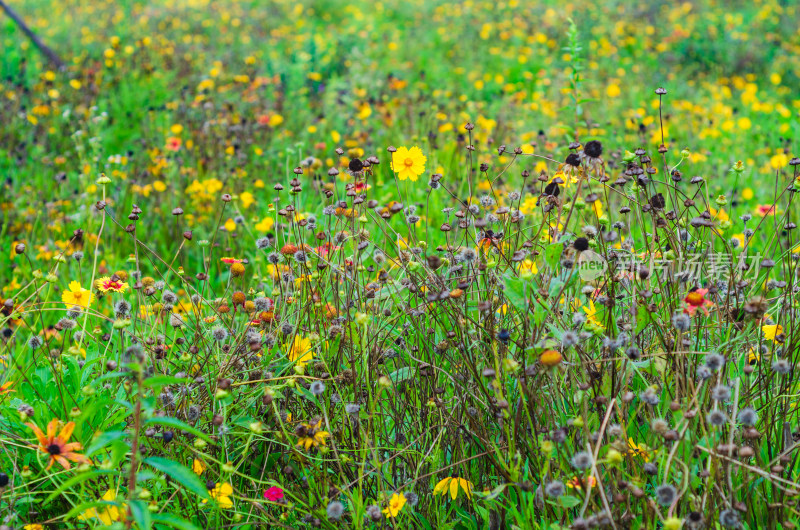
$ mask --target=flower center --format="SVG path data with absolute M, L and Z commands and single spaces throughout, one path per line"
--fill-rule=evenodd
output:
M 704 296 L 702 294 L 695 292 L 687 294 L 686 301 L 691 305 L 697 306 L 702 304 L 704 300 Z
M 47 448 L 47 452 L 51 455 L 57 455 L 61 454 L 61 449 L 60 445 L 53 443 L 55 444 L 50 444 Z
M 414 162 L 412 158 L 408 157 L 410 158 L 405 158 L 404 162 L 404 166 L 409 167 L 413 166 Z

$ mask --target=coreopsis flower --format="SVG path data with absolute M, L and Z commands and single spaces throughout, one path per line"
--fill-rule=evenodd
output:
M 103 507 L 87 509 L 77 519 L 87 521 L 93 519 L 97 519 L 107 526 L 119 521 L 124 521 L 126 510 L 118 507 L 112 504 L 109 504 Z M 110 503 L 116 500 L 116 494 L 113 489 L 110 489 L 99 499 Z
M 777 343 L 779 342 L 783 342 L 782 338 L 784 333 L 783 327 L 779 325 L 766 325 L 762 327 L 762 331 L 765 339 L 770 340 Z
M 94 294 L 89 290 L 83 289 L 77 281 L 72 281 L 69 285 L 67 290 L 63 291 L 62 296 L 62 301 L 69 307 L 77 306 L 85 308 L 89 307 L 94 299 Z
M 708 289 L 696 289 L 687 294 L 683 301 L 687 304 L 683 311 L 691 316 L 693 316 L 698 308 L 702 310 L 707 316 L 709 313 L 708 308 L 714 306 L 714 303 L 704 297 L 708 293 Z
M 303 447 L 308 450 L 312 447 L 316 447 L 320 445 L 326 445 L 326 439 L 330 436 L 329 432 L 322 430 L 321 419 L 314 424 L 304 423 L 298 426 L 295 432 L 298 437 L 298 441 L 296 445 Z
M 47 424 L 46 434 L 41 431 L 34 423 L 26 423 L 25 425 L 32 429 L 39 442 L 38 450 L 43 453 L 49 455 L 49 462 L 46 469 L 49 469 L 56 461 L 60 464 L 67 470 L 71 469 L 70 461 L 80 463 L 92 463 L 87 457 L 76 452 L 82 448 L 81 444 L 77 442 L 67 443 L 73 432 L 75 426 L 75 422 L 70 422 L 64 425 L 60 432 L 57 433 L 60 421 L 56 419 L 54 419 Z
M 193 472 L 198 475 L 201 475 L 206 469 L 207 468 L 203 461 L 198 459 L 193 459 L 192 468 Z
M 231 485 L 227 483 L 215 483 L 212 488 L 209 488 L 209 493 L 212 498 L 217 501 L 221 509 L 230 509 L 234 506 L 231 497 L 233 493 L 233 489 Z
M 387 506 L 383 511 L 383 512 L 388 518 L 392 518 L 396 517 L 405 505 L 407 500 L 403 493 L 395 493 L 391 497 Z
M 447 477 L 439 482 L 434 488 L 433 495 L 446 495 L 448 492 L 453 500 L 457 498 L 459 490 L 463 490 L 467 497 L 467 498 L 471 498 L 471 493 L 474 486 L 470 481 L 459 477 Z
M 632 455 L 637 456 L 643 458 L 645 462 L 649 462 L 649 454 L 647 446 L 643 444 L 639 444 L 634 441 L 632 437 L 628 437 L 628 445 L 629 451 Z
M 302 338 L 295 334 L 292 344 L 291 344 L 287 355 L 289 360 L 296 363 L 299 366 L 305 366 L 314 356 L 314 352 L 311 351 L 311 342 L 309 338 Z
M 96 288 L 104 293 L 111 291 L 112 292 L 124 293 L 127 289 L 129 287 L 128 283 L 124 282 L 120 280 L 107 277 L 102 277 L 95 281 Z
M 394 172 L 396 172 L 399 180 L 407 180 L 416 181 L 425 170 L 426 158 L 417 146 L 414 146 L 410 149 L 400 147 L 392 154 L 391 167 Z
M 586 315 L 587 322 L 599 327 L 603 326 L 597 317 L 597 310 L 593 301 L 589 299 L 588 306 L 583 306 L 582 308 Z

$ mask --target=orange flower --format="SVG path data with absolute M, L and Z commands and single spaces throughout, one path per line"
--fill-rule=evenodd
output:
M 46 469 L 49 469 L 56 461 L 60 464 L 67 470 L 71 469 L 71 465 L 69 461 L 80 463 L 92 463 L 86 456 L 74 452 L 83 448 L 79 442 L 66 443 L 71 436 L 75 426 L 75 422 L 70 422 L 64 425 L 60 432 L 56 434 L 60 421 L 54 418 L 47 426 L 47 432 L 46 436 L 34 423 L 26 423 L 25 425 L 31 428 L 34 432 L 39 442 L 38 450 L 49 455 L 49 462 Z
M 244 261 L 243 260 L 230 257 L 224 257 L 220 259 L 222 262 L 228 264 L 241 263 Z

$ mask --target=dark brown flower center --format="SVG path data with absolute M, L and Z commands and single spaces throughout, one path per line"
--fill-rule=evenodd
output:
M 61 454 L 61 446 L 57 444 L 53 443 L 55 444 L 50 444 L 47 448 L 47 452 L 52 455 L 57 455 Z

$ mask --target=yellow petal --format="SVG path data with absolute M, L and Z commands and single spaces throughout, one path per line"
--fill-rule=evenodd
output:
M 442 494 L 446 491 L 448 482 L 452 479 L 450 477 L 446 477 L 448 478 L 443 479 L 438 483 L 437 484 L 434 489 L 434 495 Z
M 452 499 L 455 500 L 457 497 L 458 493 L 458 489 L 459 483 L 457 479 L 453 479 L 450 483 L 450 494 Z
M 471 498 L 471 491 L 473 486 L 471 482 L 465 479 L 461 478 L 459 479 L 460 483 L 461 489 L 463 489 L 466 494 L 468 498 Z

